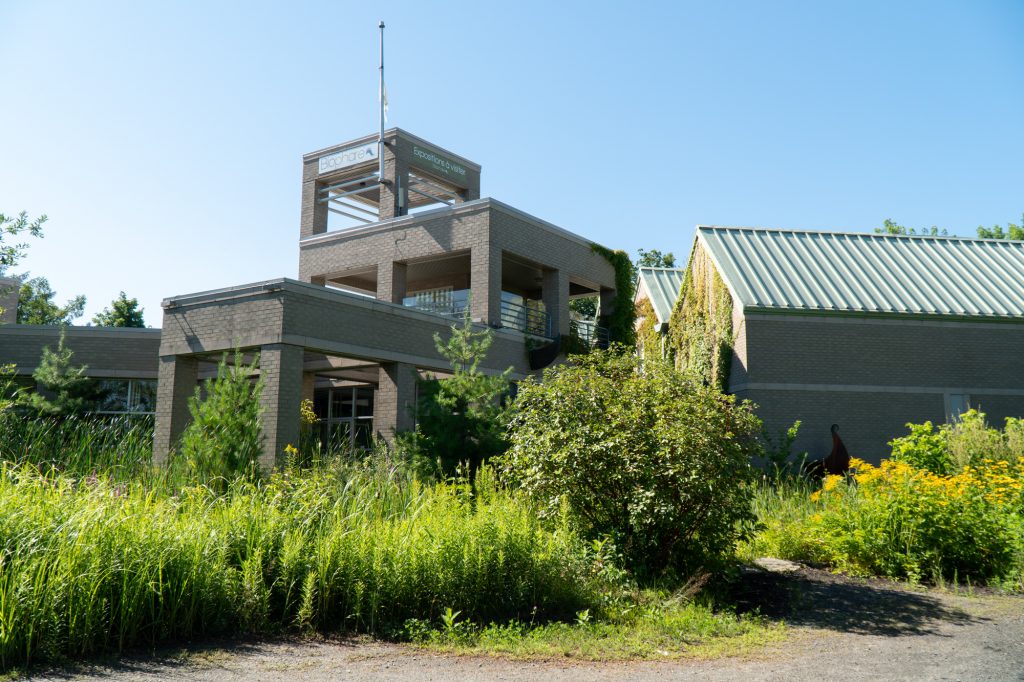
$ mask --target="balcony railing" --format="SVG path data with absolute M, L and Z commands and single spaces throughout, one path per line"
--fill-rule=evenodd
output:
M 551 317 L 546 312 L 536 308 L 526 306 L 506 300 L 501 300 L 501 321 L 503 326 L 530 334 L 547 338 L 554 338 L 552 327 Z
M 469 305 L 469 290 L 456 290 L 427 295 L 422 294 L 405 297 L 402 306 L 451 318 L 461 318 L 465 313 Z
M 570 323 L 570 333 L 583 344 L 592 348 L 607 348 L 609 344 L 609 334 L 607 329 L 598 325 L 593 321 L 572 320 Z

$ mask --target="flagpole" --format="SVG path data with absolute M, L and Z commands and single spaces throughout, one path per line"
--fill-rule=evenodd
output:
M 379 161 L 379 181 L 384 184 L 384 132 L 385 118 L 384 109 L 385 105 L 384 98 L 384 31 L 385 25 L 382 19 L 379 24 L 380 34 L 380 51 L 379 84 L 380 130 L 378 143 Z

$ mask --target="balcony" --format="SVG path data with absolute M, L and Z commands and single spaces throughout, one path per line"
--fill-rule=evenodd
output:
M 501 320 L 502 326 L 518 330 L 524 333 L 551 339 L 555 338 L 553 331 L 552 321 L 550 315 L 538 307 L 523 304 L 509 300 L 504 295 L 501 304 Z

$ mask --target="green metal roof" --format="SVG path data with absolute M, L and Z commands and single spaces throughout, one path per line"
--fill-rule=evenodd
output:
M 678 298 L 685 274 L 685 269 L 643 267 L 639 268 L 639 277 L 641 282 L 648 294 L 659 325 L 667 324 L 674 306 Z
M 1024 242 L 950 237 L 904 236 L 701 226 L 697 230 L 697 241 L 706 249 L 734 297 L 747 309 L 805 312 L 875 313 L 1007 319 L 1019 318 L 1024 322 Z

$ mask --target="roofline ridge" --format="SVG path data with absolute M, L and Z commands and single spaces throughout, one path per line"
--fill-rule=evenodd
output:
M 913 239 L 944 240 L 971 242 L 988 242 L 1002 244 L 1017 244 L 1024 245 L 1024 240 L 998 239 L 962 236 L 958 235 L 901 235 L 884 233 L 864 232 L 847 232 L 836 230 L 823 230 L 746 226 L 710 225 L 703 225 L 697 224 L 696 231 L 706 230 L 753 231 L 784 233 L 830 235 L 878 238 Z

